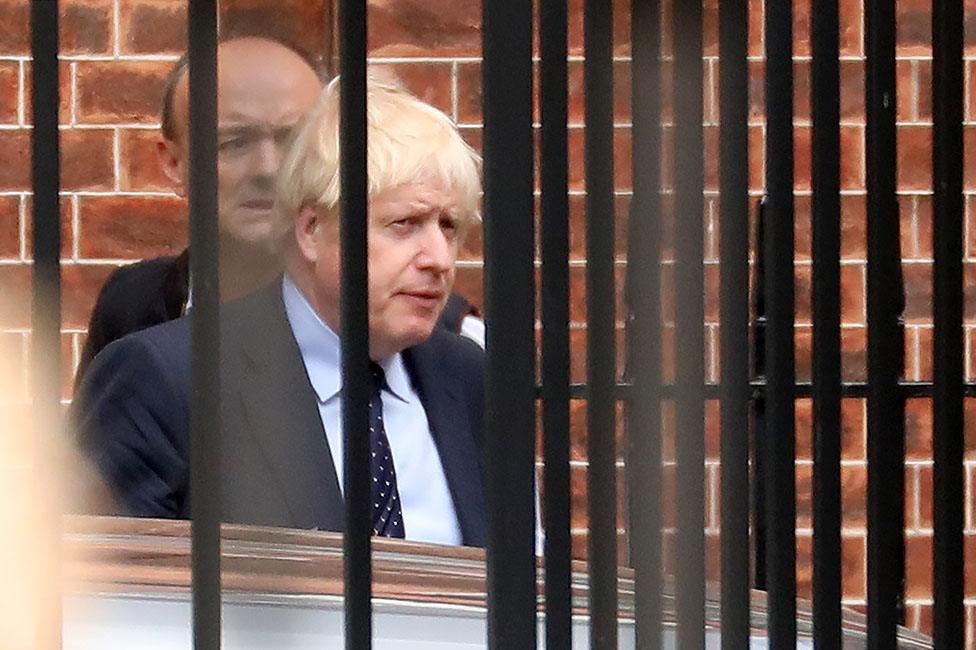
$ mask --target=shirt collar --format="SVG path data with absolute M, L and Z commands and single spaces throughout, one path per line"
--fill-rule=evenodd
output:
M 338 395 L 342 386 L 341 375 L 341 342 L 337 334 L 318 315 L 286 272 L 282 281 L 282 294 L 286 314 L 302 356 L 308 377 L 320 403 L 325 403 Z M 401 352 L 377 362 L 384 370 L 388 392 L 403 402 L 410 402 L 411 384 Z

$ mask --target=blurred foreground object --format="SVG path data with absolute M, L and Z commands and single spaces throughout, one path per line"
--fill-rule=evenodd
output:
M 64 572 L 71 584 L 65 603 L 65 637 L 74 649 L 107 650 L 138 647 L 149 640 L 154 648 L 189 648 L 189 590 L 190 524 L 184 521 L 121 518 L 73 517 L 65 519 L 66 547 L 70 558 Z M 325 648 L 342 647 L 342 536 L 335 533 L 224 524 L 222 528 L 225 649 L 285 647 L 290 648 Z M 446 650 L 486 647 L 486 587 L 485 554 L 481 549 L 416 543 L 378 538 L 372 540 L 374 563 L 374 649 L 418 650 L 437 646 Z M 587 647 L 588 629 L 587 564 L 576 560 L 572 566 L 573 648 Z M 618 620 L 622 647 L 634 644 L 633 571 L 620 567 Z M 865 648 L 865 617 L 846 609 L 843 614 L 845 648 Z M 751 617 L 755 647 L 765 647 L 766 594 L 753 590 Z M 718 590 L 709 584 L 706 601 L 706 637 L 710 647 L 717 647 L 719 632 Z M 675 648 L 673 586 L 663 585 L 664 648 Z M 797 623 L 800 648 L 812 648 L 810 602 L 799 601 Z M 900 648 L 930 648 L 929 638 L 900 627 Z M 540 557 L 537 587 L 542 592 Z

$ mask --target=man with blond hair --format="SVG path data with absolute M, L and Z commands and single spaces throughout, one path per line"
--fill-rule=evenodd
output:
M 457 252 L 467 228 L 476 220 L 480 188 L 478 159 L 445 115 L 392 84 L 371 79 L 367 86 L 369 356 L 375 384 L 370 401 L 370 441 L 374 533 L 420 541 L 481 546 L 485 543 L 486 525 L 480 456 L 483 352 L 475 343 L 435 326 L 453 285 Z M 340 342 L 338 84 L 333 80 L 298 128 L 280 171 L 272 236 L 285 265 L 282 278 L 265 289 L 224 306 L 221 317 L 222 508 L 224 521 L 339 531 L 343 526 Z M 125 514 L 164 517 L 188 517 L 188 442 L 190 387 L 189 325 L 185 318 L 142 331 L 109 345 L 93 362 L 80 388 L 74 409 L 81 447 L 105 477 Z

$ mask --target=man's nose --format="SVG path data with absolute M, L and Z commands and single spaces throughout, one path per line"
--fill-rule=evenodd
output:
M 274 139 L 269 137 L 259 139 L 254 151 L 253 169 L 256 174 L 272 177 L 276 176 L 281 163 L 282 153 L 280 148 Z
M 419 259 L 420 265 L 424 268 L 440 273 L 446 272 L 454 266 L 456 259 L 456 251 L 453 241 L 441 228 L 439 224 L 434 223 L 429 225 L 424 231 L 423 246 Z

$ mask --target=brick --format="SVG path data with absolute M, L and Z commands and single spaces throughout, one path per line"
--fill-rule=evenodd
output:
M 766 150 L 764 146 L 763 132 L 762 127 L 756 126 L 749 126 L 749 191 L 754 192 L 763 188 L 765 183 L 764 178 L 766 166 Z
M 864 169 L 865 151 L 865 130 L 858 126 L 841 126 L 840 131 L 840 148 L 841 152 L 840 173 L 840 184 L 842 190 L 863 190 L 865 186 L 865 173 Z
M 749 43 L 748 52 L 748 56 L 761 56 L 764 54 L 763 45 L 763 34 L 764 4 L 763 0 L 749 0 L 748 6 L 749 20 L 748 39 Z
M 918 323 L 931 322 L 932 314 L 932 265 L 928 263 L 903 264 L 903 272 L 905 296 L 905 305 L 904 316 L 906 323 Z
M 572 531 L 572 558 L 576 560 L 587 561 L 589 550 L 588 543 L 588 531 Z M 624 532 L 618 531 L 616 543 L 617 557 L 618 565 L 622 565 L 626 562 L 627 554 L 627 538 Z
M 844 599 L 864 599 L 866 595 L 866 537 L 859 535 L 843 535 L 841 539 L 841 571 L 842 591 Z
M 71 67 L 72 63 L 67 61 L 60 61 L 58 66 L 59 72 L 59 124 L 71 124 L 71 109 L 73 98 L 70 81 Z M 24 120 L 26 124 L 32 123 L 32 78 L 33 70 L 31 61 L 24 61 Z
M 457 122 L 464 124 L 481 124 L 482 120 L 481 101 L 481 62 L 467 62 L 463 61 L 457 63 L 457 101 L 458 107 Z
M 60 54 L 68 55 L 91 54 L 107 54 L 111 52 L 112 28 L 112 0 L 69 0 L 61 4 L 60 35 Z
M 863 324 L 866 318 L 865 305 L 864 271 L 862 265 L 843 265 L 840 271 L 841 322 L 847 324 Z M 795 302 L 796 306 L 795 317 L 797 322 L 812 323 L 812 265 L 795 265 Z
M 575 194 L 568 197 L 569 212 L 569 252 L 571 260 L 586 260 L 586 224 L 585 199 L 584 195 Z M 628 233 L 627 229 L 630 200 L 629 195 L 615 196 L 615 223 L 614 227 L 615 241 L 615 255 L 620 259 L 625 258 L 627 253 Z
M 841 190 L 862 190 L 865 186 L 863 166 L 864 162 L 864 129 L 859 126 L 841 126 L 840 131 L 840 148 L 841 152 L 840 169 Z M 795 189 L 811 190 L 811 149 L 812 127 L 798 126 L 794 128 L 794 161 Z
M 898 199 L 905 199 L 910 198 L 914 207 L 914 219 L 910 222 L 914 228 L 915 234 L 912 248 L 904 244 L 904 233 L 906 229 L 906 219 L 912 216 L 911 211 L 903 209 L 901 214 L 903 233 L 903 242 L 902 249 L 904 258 L 910 256 L 920 259 L 933 259 L 933 204 L 931 195 L 916 195 L 909 197 L 902 195 Z
M 613 55 L 618 56 L 626 56 L 630 54 L 630 3 L 626 0 L 613 0 Z M 569 0 L 567 5 L 568 19 L 567 30 L 568 50 L 571 55 L 582 55 L 584 51 L 583 22 L 583 8 L 584 0 Z M 662 19 L 662 25 L 670 25 L 666 15 Z
M 964 190 L 968 191 L 972 191 L 976 190 L 976 160 L 971 156 L 966 156 L 964 167 Z M 963 132 L 964 144 L 964 151 L 973 151 L 976 146 L 976 128 L 969 126 L 964 126 Z
M 846 123 L 865 123 L 864 111 L 865 113 L 864 95 L 865 85 L 864 64 L 863 60 L 844 60 L 839 63 L 840 85 L 840 116 L 842 121 Z
M 916 82 L 917 104 L 916 119 L 921 122 L 932 122 L 932 89 L 933 85 L 932 70 L 932 64 L 931 60 L 917 60 L 915 64 L 916 66 Z
M 748 91 L 749 103 L 748 120 L 750 124 L 765 122 L 765 68 L 764 61 L 750 60 L 748 64 L 749 75 L 748 80 Z
M 0 165 L 0 190 L 28 190 L 31 184 L 30 175 L 31 147 L 30 140 L 30 131 L 21 129 L 0 131 L 0 150 L 4 151 L 7 164 Z
M 159 107 L 162 96 L 164 79 L 172 64 L 164 61 L 93 61 L 78 63 L 77 80 L 77 117 L 79 122 L 95 124 L 126 123 L 158 124 Z
M 384 64 L 403 84 L 414 95 L 444 112 L 449 116 L 453 116 L 452 97 L 452 63 L 412 62 L 409 63 Z
M 964 197 L 965 242 L 964 255 L 967 258 L 976 257 L 976 195 L 968 195 Z
M 572 460 L 584 460 L 588 459 L 587 444 L 587 425 L 588 409 L 586 400 L 571 400 L 570 405 L 570 456 Z M 617 402 L 615 419 L 616 426 L 615 440 L 616 460 L 624 460 L 624 426 L 625 416 L 622 402 Z
M 812 373 L 812 328 L 807 325 L 799 325 L 794 328 L 794 349 L 795 378 L 797 382 L 807 382 L 811 381 Z
M 705 416 L 704 421 L 705 439 L 705 457 L 709 460 L 720 460 L 721 432 L 720 402 L 717 400 L 705 400 Z
M 571 528 L 585 528 L 588 524 L 588 467 L 573 466 L 570 471 L 571 513 Z M 616 490 L 618 505 L 616 515 L 616 525 L 618 529 L 624 527 L 624 509 L 620 507 L 620 495 L 625 494 L 625 479 L 623 469 L 618 467 L 616 471 Z
M 466 266 L 457 268 L 455 276 L 455 281 L 454 290 L 462 295 L 471 303 L 483 311 L 483 289 L 482 280 L 483 272 L 482 268 L 476 268 Z
M 866 460 L 866 401 L 862 399 L 846 398 L 841 400 L 841 457 L 845 460 Z
M 900 59 L 896 61 L 896 121 L 901 122 L 912 122 L 916 112 L 914 70 L 914 62 L 910 60 Z
M 0 328 L 26 328 L 30 326 L 31 284 L 31 267 L 26 264 L 17 264 L 13 265 L 0 265 L 0 294 L 5 302 L 4 309 L 0 309 Z
M 931 399 L 909 399 L 905 401 L 905 432 L 906 458 L 912 460 L 926 460 L 932 458 L 933 413 Z
M 108 129 L 102 130 L 78 129 L 66 129 L 61 131 L 62 161 L 62 189 L 69 191 L 111 190 L 114 186 L 114 174 L 113 131 Z
M 108 259 L 133 259 L 176 253 L 185 246 L 187 234 L 187 215 L 185 202 L 174 197 L 131 197 L 110 196 L 106 197 L 84 197 L 80 198 L 79 217 L 81 240 L 80 254 L 85 258 Z
M 973 263 L 964 261 L 963 267 L 964 279 L 963 277 L 964 291 L 964 320 L 967 324 L 976 322 L 976 267 Z
M 431 51 L 436 51 L 440 57 L 479 56 L 481 52 L 481 4 L 469 1 L 443 0 L 436 2 L 415 0 L 393 3 L 371 0 L 368 4 L 368 46 L 370 57 L 385 57 L 428 56 Z
M 928 327 L 921 327 L 916 330 L 918 335 L 918 343 L 920 350 L 920 357 L 918 371 L 918 379 L 921 381 L 930 381 L 933 376 L 932 356 L 931 353 L 934 333 L 932 328 Z
M 102 285 L 107 277 L 116 267 L 109 265 L 85 265 L 71 264 L 62 266 L 62 326 L 66 328 L 85 328 L 89 322 L 90 314 Z
M 841 212 L 841 259 L 846 260 L 866 260 L 866 197 L 862 195 L 842 195 L 840 200 Z
M 120 129 L 120 189 L 124 191 L 177 191 L 177 185 L 165 175 L 160 164 L 157 148 L 160 137 L 158 130 L 136 129 Z
M 0 61 L 0 123 L 7 124 L 16 124 L 18 120 L 18 111 L 20 96 L 20 63 L 16 61 Z
M 898 189 L 903 190 L 926 190 L 932 188 L 932 133 L 928 127 L 912 126 L 900 126 L 898 130 L 897 138 L 898 172 Z
M 921 466 L 918 468 L 919 492 L 919 526 L 930 530 L 933 526 L 933 466 Z
M 794 106 L 794 121 L 798 121 L 807 122 L 812 120 L 811 87 L 812 82 L 811 71 L 811 63 L 807 59 L 793 62 Z M 795 45 L 798 43 L 794 41 Z
M 912 535 L 906 537 L 905 542 L 906 571 L 905 578 L 905 595 L 907 599 L 916 599 L 931 598 L 932 590 L 932 537 L 928 535 Z
M 842 508 L 843 526 L 866 527 L 867 468 L 862 465 L 843 465 L 841 471 Z
M 484 259 L 483 246 L 483 222 L 477 222 L 468 228 L 458 254 L 458 260 L 479 261 Z
M 841 353 L 842 377 L 844 381 L 866 381 L 866 357 L 867 333 L 865 328 L 852 328 L 844 327 L 841 332 L 842 355 Z
M 896 52 L 900 55 L 924 55 L 931 52 L 931 4 L 920 0 L 902 0 L 897 3 L 896 34 Z
M 27 55 L 30 51 L 30 4 L 21 0 L 0 0 L 0 50 L 0 54 L 9 55 Z
M 795 564 L 796 594 L 798 598 L 812 599 L 813 566 L 812 559 L 812 537 L 808 534 L 798 534 L 795 541 Z
M 813 460 L 813 455 L 812 430 L 813 430 L 813 406 L 811 398 L 799 398 L 795 400 L 794 409 L 795 449 L 795 456 L 796 460 Z
M 970 121 L 976 120 L 976 61 L 967 59 L 964 63 L 964 84 L 965 88 L 964 99 L 965 120 Z
M 917 623 L 914 629 L 924 634 L 931 635 L 934 629 L 934 620 L 933 605 L 921 604 L 916 606 L 918 612 L 917 619 Z M 973 644 L 970 640 L 968 648 Z
M 163 53 L 180 54 L 186 49 L 186 3 L 170 1 L 163 2 L 157 1 L 126 0 L 121 3 L 120 16 L 120 25 L 122 32 L 120 39 L 120 46 L 124 52 L 134 54 L 159 54 Z
M 797 464 L 795 468 L 796 514 L 796 526 L 799 528 L 812 528 L 812 502 L 813 480 L 813 464 Z
M 61 195 L 60 203 L 61 258 L 66 259 L 71 258 L 74 246 L 73 207 L 72 199 Z M 31 196 L 26 196 L 25 201 L 25 254 L 27 260 L 33 260 L 33 202 Z
M 334 51 L 332 47 L 333 3 L 322 0 L 278 0 L 272 4 L 264 0 L 234 0 L 220 4 L 220 27 L 222 35 L 237 34 L 269 34 L 296 44 L 308 52 L 321 58 L 325 64 Z M 375 14 L 371 8 L 370 17 L 370 28 Z M 398 3 L 392 9 L 399 9 L 404 4 Z
M 0 196 L 0 259 L 15 259 L 20 257 L 20 198 L 16 196 Z

